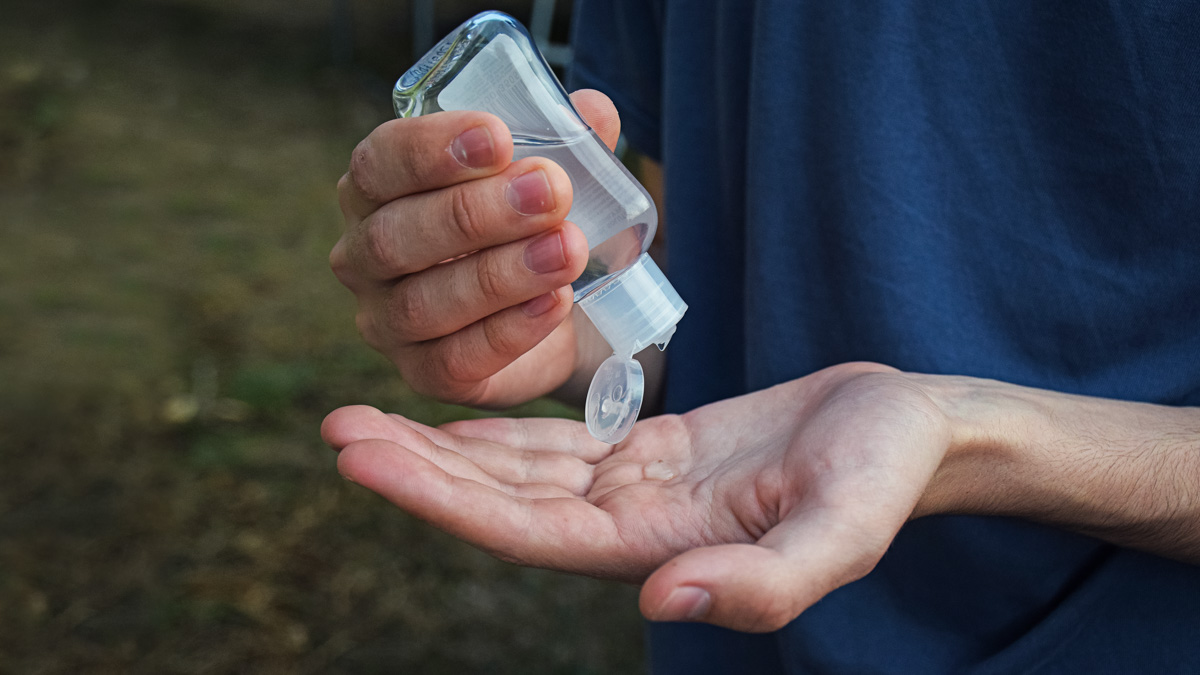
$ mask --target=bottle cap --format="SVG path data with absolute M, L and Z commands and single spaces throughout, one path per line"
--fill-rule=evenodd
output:
M 644 386 L 644 377 L 641 365 L 632 358 L 634 354 L 653 344 L 664 350 L 687 306 L 649 255 L 643 253 L 633 264 L 593 292 L 579 300 L 579 305 L 614 351 L 614 355 L 604 362 L 593 377 L 585 407 L 585 416 L 590 433 L 598 439 L 610 443 L 620 442 L 629 431 L 640 413 Z
M 587 427 L 592 436 L 601 441 L 612 444 L 618 443 L 625 438 L 638 418 L 643 399 L 644 387 L 644 376 L 642 367 L 639 362 L 631 358 L 614 355 L 605 360 L 597 370 L 590 385 L 586 401 L 585 416 Z
M 579 300 L 579 305 L 617 355 L 629 357 L 652 344 L 665 348 L 687 306 L 659 268 L 648 254 L 642 253 L 634 263 L 596 290 Z

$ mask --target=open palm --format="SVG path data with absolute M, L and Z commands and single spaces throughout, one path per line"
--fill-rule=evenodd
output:
M 845 364 L 755 393 L 705 406 L 682 416 L 663 416 L 640 421 L 624 442 L 612 447 L 591 439 L 582 423 L 549 419 L 459 421 L 436 429 L 362 406 L 339 409 L 327 417 L 321 433 L 340 452 L 339 470 L 348 478 L 380 494 L 399 507 L 503 559 L 512 562 L 644 584 L 640 606 L 649 619 L 705 621 L 741 630 L 776 630 L 831 590 L 869 572 L 918 503 L 950 443 L 946 424 L 937 406 L 902 374 L 875 364 Z

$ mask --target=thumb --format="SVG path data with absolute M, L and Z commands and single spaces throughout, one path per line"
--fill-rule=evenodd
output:
M 880 558 L 887 545 L 870 546 L 848 527 L 806 519 L 780 523 L 754 544 L 729 544 L 693 549 L 675 557 L 651 575 L 642 587 L 639 604 L 645 618 L 657 621 L 701 621 L 745 632 L 766 632 L 780 629 L 829 592 L 866 574 Z
M 586 122 L 608 146 L 610 150 L 615 149 L 620 133 L 620 119 L 616 108 L 608 96 L 598 91 L 590 89 L 582 89 L 570 94 L 571 102 Z

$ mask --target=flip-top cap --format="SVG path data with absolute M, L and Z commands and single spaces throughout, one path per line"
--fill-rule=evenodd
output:
M 585 417 L 588 429 L 592 436 L 601 441 L 612 444 L 618 443 L 625 438 L 638 418 L 643 399 L 644 387 L 644 372 L 639 362 L 631 358 L 614 355 L 603 362 L 593 377 L 588 393 L 585 409 Z
M 585 417 L 589 431 L 595 438 L 608 443 L 617 443 L 626 436 L 637 419 L 642 402 L 644 387 L 644 374 L 640 364 L 632 356 L 652 344 L 665 349 L 687 307 L 653 260 L 643 253 L 632 265 L 595 291 L 579 301 L 579 305 L 613 349 L 615 354 L 605 361 L 595 373 L 589 390 L 585 408 Z

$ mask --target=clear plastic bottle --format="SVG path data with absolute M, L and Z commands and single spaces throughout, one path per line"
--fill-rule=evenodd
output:
M 614 356 L 605 361 L 592 379 L 585 410 L 589 431 L 597 438 L 613 444 L 623 439 L 637 418 L 643 398 L 643 372 L 633 355 L 652 344 L 665 348 L 687 306 L 647 253 L 658 223 L 652 198 L 581 118 L 523 26 L 507 14 L 491 11 L 473 17 L 447 36 L 399 79 L 392 94 L 397 117 L 413 117 L 445 110 L 474 110 L 494 113 L 508 125 L 514 139 L 514 160 L 535 155 L 555 160 L 570 176 L 575 197 L 567 218 L 579 226 L 589 242 L 589 259 L 582 275 L 572 284 L 575 300 L 614 350 Z

